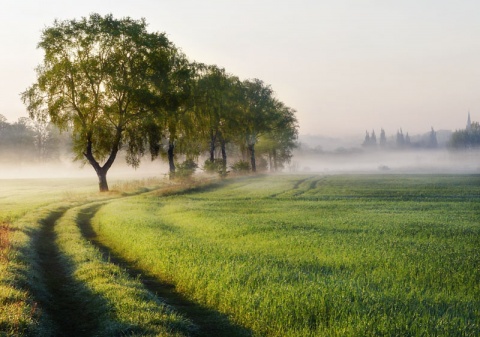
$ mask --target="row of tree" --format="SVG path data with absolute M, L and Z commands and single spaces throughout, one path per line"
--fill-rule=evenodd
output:
M 49 123 L 40 123 L 24 117 L 19 118 L 17 122 L 9 123 L 4 116 L 0 114 L 0 162 L 43 162 L 55 160 L 59 160 L 63 150 L 63 145 L 69 144 L 69 138 L 59 133 L 58 129 Z
M 386 134 L 383 128 L 381 130 L 380 137 L 378 143 L 376 136 L 374 129 L 370 134 L 367 130 L 362 146 L 366 148 L 377 148 L 378 146 L 381 148 L 393 147 L 402 149 L 415 147 L 418 148 L 437 148 L 438 144 L 436 131 L 432 127 L 427 139 L 414 143 L 409 136 L 408 131 L 404 136 L 403 130 L 401 129 L 397 131 L 394 141 L 389 143 L 387 140 Z
M 227 145 L 234 146 L 246 156 L 248 153 L 250 168 L 254 173 L 257 168 L 256 157 L 260 148 L 271 169 L 277 168 L 290 159 L 297 135 L 297 122 L 294 110 L 276 98 L 271 87 L 258 79 L 243 81 L 216 66 L 192 62 L 161 33 L 150 33 L 144 20 L 121 19 L 93 14 L 80 20 L 58 21 L 43 31 L 39 46 L 45 53 L 43 63 L 37 67 L 37 81 L 23 93 L 22 97 L 31 117 L 41 122 L 50 121 L 62 131 L 68 131 L 72 134 L 74 158 L 90 163 L 98 175 L 100 191 L 108 191 L 107 174 L 121 148 L 125 150 L 128 164 L 137 167 L 142 157 L 149 153 L 152 159 L 162 154 L 167 156 L 172 177 L 176 169 L 175 154 L 182 153 L 189 159 L 196 158 L 206 150 L 211 164 L 218 162 L 222 173 L 227 171 Z M 221 158 L 215 158 L 219 151 Z

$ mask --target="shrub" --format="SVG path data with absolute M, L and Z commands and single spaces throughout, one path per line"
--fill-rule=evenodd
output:
M 181 179 L 186 179 L 190 178 L 198 167 L 198 165 L 194 160 L 190 159 L 186 159 L 185 161 L 176 165 L 176 168 L 175 177 Z
M 223 167 L 223 160 L 221 159 L 215 159 L 213 162 L 208 159 L 207 159 L 204 164 L 203 169 L 206 173 L 208 173 L 212 174 L 217 173 L 222 177 L 226 177 L 229 172 Z
M 240 174 L 244 174 L 249 172 L 251 168 L 249 162 L 241 160 L 232 165 L 231 168 L 233 172 Z
M 207 159 L 204 163 L 203 170 L 207 173 L 209 173 L 214 174 L 212 173 L 217 173 L 222 170 L 223 170 L 223 163 L 222 159 L 215 159 L 213 162 L 209 159 Z

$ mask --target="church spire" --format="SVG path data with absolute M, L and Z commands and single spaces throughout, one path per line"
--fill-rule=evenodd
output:
M 471 124 L 470 111 L 468 111 L 468 115 L 466 129 L 467 131 L 470 130 L 471 126 Z

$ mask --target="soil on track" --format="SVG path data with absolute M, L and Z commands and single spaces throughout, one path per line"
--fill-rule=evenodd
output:
M 8 223 L 4 222 L 6 223 L 0 223 L 0 262 L 8 262 L 8 254 L 10 247 L 10 232 L 11 230 Z
M 55 322 L 58 329 L 56 333 L 55 337 L 72 337 L 89 336 L 93 335 L 96 328 L 96 319 L 86 310 L 85 305 L 69 291 L 68 286 L 72 281 L 68 273 L 64 268 L 60 260 L 61 256 L 55 243 L 56 237 L 54 230 L 55 223 L 63 214 L 66 210 L 57 210 L 41 221 L 41 229 L 36 244 L 36 249 L 40 258 L 39 260 L 43 278 L 48 292 L 49 298 L 41 300 L 42 307 L 46 310 L 50 318 Z
M 226 315 L 200 305 L 188 299 L 176 290 L 174 285 L 163 282 L 156 277 L 138 268 L 121 257 L 100 241 L 91 224 L 91 219 L 101 206 L 97 205 L 80 213 L 78 219 L 78 224 L 84 237 L 88 240 L 101 251 L 105 259 L 122 267 L 131 277 L 138 278 L 150 292 L 157 295 L 164 302 L 171 306 L 178 312 L 198 326 L 198 331 L 194 336 L 203 337 L 245 337 L 254 335 L 251 331 L 230 321 Z

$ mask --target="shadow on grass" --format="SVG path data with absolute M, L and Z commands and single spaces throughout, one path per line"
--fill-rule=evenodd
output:
M 190 300 L 176 290 L 175 285 L 163 281 L 145 271 L 138 268 L 117 254 L 108 247 L 100 242 L 91 224 L 91 219 L 102 205 L 96 205 L 84 210 L 78 215 L 77 221 L 83 236 L 101 251 L 105 259 L 116 264 L 125 269 L 130 276 L 140 280 L 145 287 L 151 292 L 155 294 L 164 302 L 172 307 L 179 313 L 183 315 L 199 327 L 194 336 L 203 337 L 210 337 L 214 336 L 221 337 L 242 337 L 253 336 L 253 332 L 245 328 L 234 323 L 224 314 L 201 305 Z
M 56 325 L 57 332 L 52 336 L 87 336 L 94 335 L 97 329 L 99 323 L 95 316 L 94 310 L 106 305 L 104 301 L 93 294 L 82 284 L 74 281 L 68 269 L 69 263 L 65 256 L 62 256 L 56 244 L 56 234 L 54 230 L 55 224 L 60 217 L 65 213 L 64 208 L 48 213 L 48 216 L 40 221 L 41 227 L 35 243 L 35 248 L 39 257 L 40 272 L 46 287 L 47 293 L 44 297 L 40 295 L 38 299 L 42 306 Z M 87 303 L 84 298 L 94 299 L 93 303 Z

